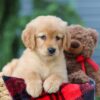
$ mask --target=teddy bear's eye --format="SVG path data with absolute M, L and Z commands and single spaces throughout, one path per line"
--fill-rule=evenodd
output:
M 57 41 L 63 39 L 61 37 L 57 36 L 56 35 L 56 39 Z
M 81 37 L 77 37 L 78 40 L 81 40 Z

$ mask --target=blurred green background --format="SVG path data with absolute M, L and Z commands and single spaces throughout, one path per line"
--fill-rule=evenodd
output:
M 71 2 L 68 1 L 64 2 L 60 2 L 56 0 L 0 0 L 0 69 L 8 62 L 13 58 L 19 57 L 24 49 L 23 42 L 22 44 L 21 37 L 21 33 L 27 23 L 31 20 L 37 16 L 42 15 L 55 15 L 60 17 L 64 20 L 68 21 L 70 25 L 72 23 L 77 23 L 81 24 L 82 23 L 81 19 L 77 13 L 74 9 L 71 3 Z
M 34 18 L 40 15 L 55 15 L 60 17 L 64 20 L 68 21 L 69 24 L 80 24 L 85 25 L 90 27 L 92 24 L 90 23 L 93 23 L 93 26 L 95 26 L 92 17 L 93 16 L 95 23 L 99 22 L 99 26 L 100 25 L 100 21 L 99 19 L 100 13 L 98 10 L 100 7 L 100 0 L 95 0 L 97 1 L 95 5 L 96 5 L 95 8 L 94 7 L 94 1 L 92 0 L 77 0 L 77 2 L 74 0 L 0 0 L 0 70 L 1 70 L 3 66 L 13 58 L 19 58 L 25 48 L 21 40 L 21 33 L 27 23 Z M 98 47 L 96 50 L 94 58 L 100 64 L 99 60 L 100 56 L 100 43 Z M 100 27 L 99 28 L 97 23 L 98 30 L 100 31 Z M 92 11 L 89 10 L 93 9 L 92 10 Z M 100 98 L 97 99 L 100 100 Z M 90 4 L 91 2 L 92 4 Z M 97 17 L 98 15 L 98 19 Z M 91 14 L 92 12 L 92 15 Z M 86 19 L 87 18 L 89 19 Z M 96 20 L 97 19 L 99 20 Z
M 55 15 L 60 17 L 64 20 L 65 20 L 70 24 L 81 24 L 86 26 L 87 27 L 95 28 L 99 33 L 100 31 L 100 10 L 99 12 L 100 6 L 100 0 L 78 0 L 8 0 L 0 0 L 0 70 L 1 70 L 3 66 L 13 58 L 19 58 L 22 53 L 24 49 L 23 42 L 22 44 L 21 37 L 21 33 L 27 23 L 34 18 L 40 15 Z M 93 56 L 93 58 L 100 66 L 100 38 L 98 44 L 98 45 Z

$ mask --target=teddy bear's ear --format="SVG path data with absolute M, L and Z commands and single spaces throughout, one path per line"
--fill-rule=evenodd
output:
M 35 42 L 34 29 L 30 23 L 29 24 L 28 23 L 26 27 L 23 31 L 22 34 L 22 40 L 24 44 L 26 47 L 31 49 L 32 51 L 35 47 Z
M 88 31 L 92 37 L 96 46 L 97 43 L 98 41 L 98 35 L 99 35 L 97 31 L 94 29 L 88 28 Z

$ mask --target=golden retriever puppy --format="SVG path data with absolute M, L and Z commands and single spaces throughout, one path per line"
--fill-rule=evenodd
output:
M 15 69 L 12 63 L 12 66 L 11 71 L 8 71 L 11 75 L 12 76 L 24 79 L 26 84 L 26 89 L 29 94 L 34 97 L 38 97 L 41 94 L 43 87 L 45 91 L 49 93 L 54 93 L 58 91 L 62 83 L 67 82 L 68 82 L 66 66 L 66 63 L 63 52 L 64 49 L 67 50 L 70 44 L 70 35 L 67 33 L 66 32 L 67 23 L 59 18 L 54 16 L 40 16 L 28 23 L 22 34 L 22 40 L 26 47 L 26 49 L 23 54 L 18 60 L 18 61 L 14 61 L 16 66 L 15 65 Z M 7 74 L 6 69 L 8 70 L 10 67 L 10 65 L 9 65 L 4 68 L 4 74 L 5 76 Z M 15 63 L 17 62 L 17 64 Z M 11 72 L 12 71 L 14 72 Z M 6 71 L 6 74 L 5 73 Z
M 11 76 L 13 72 L 16 67 L 19 60 L 17 59 L 12 59 L 12 61 L 5 65 L 2 70 L 2 76 L 3 74 L 7 76 Z

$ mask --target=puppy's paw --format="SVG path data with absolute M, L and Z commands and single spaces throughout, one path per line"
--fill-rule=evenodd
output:
M 43 85 L 44 89 L 47 93 L 56 93 L 59 89 L 62 83 L 62 79 L 50 77 L 49 78 L 45 80 Z
M 26 85 L 26 90 L 28 94 L 35 98 L 40 96 L 42 91 L 42 82 L 38 82 L 30 81 L 32 82 L 28 82 Z

